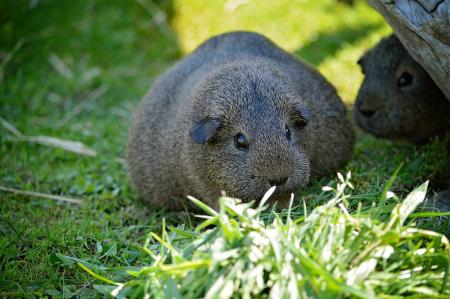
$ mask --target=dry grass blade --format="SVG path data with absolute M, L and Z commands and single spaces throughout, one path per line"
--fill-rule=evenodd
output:
M 0 124 L 18 138 L 13 141 L 23 141 L 32 142 L 63 149 L 71 152 L 83 155 L 92 156 L 96 156 L 96 151 L 88 147 L 82 143 L 77 141 L 74 141 L 47 136 L 27 136 L 22 133 L 18 130 L 10 123 L 4 119 L 0 117 Z
M 140 0 L 136 0 L 136 2 L 142 5 L 147 11 L 151 16 L 153 21 L 163 35 L 169 40 L 174 43 L 177 43 L 177 39 L 172 31 L 172 30 L 167 20 L 167 14 L 161 9 L 152 1 Z
M 0 83 L 2 83 L 4 78 L 4 71 L 6 67 L 13 58 L 16 53 L 21 50 L 23 46 L 32 41 L 40 39 L 48 36 L 51 32 L 51 30 L 47 30 L 45 31 L 29 35 L 18 40 L 11 51 L 8 52 L 0 62 Z
M 77 141 L 74 141 L 47 136 L 27 136 L 19 140 L 31 142 L 54 147 L 64 149 L 64 150 L 87 156 L 95 156 L 97 155 L 96 151 L 88 147 L 82 143 Z
M 250 1 L 248 0 L 228 0 L 224 5 L 224 9 L 227 14 L 231 14 L 235 12 L 239 7 L 244 5 L 248 3 Z
M 81 77 L 81 83 L 84 84 L 90 83 L 94 79 L 101 75 L 101 69 L 97 67 L 93 67 L 95 68 L 90 69 L 82 74 Z
M 4 119 L 5 118 L 0 117 L 0 124 L 6 129 L 14 135 L 19 138 L 23 138 L 24 136 L 20 131 L 16 129 L 13 125 Z
M 109 88 L 103 85 L 97 88 L 87 95 L 87 97 L 75 106 L 73 110 L 72 110 L 66 114 L 58 121 L 57 126 L 61 127 L 68 123 L 71 119 L 80 113 L 87 104 L 97 99 L 103 95 L 108 89 Z
M 116 157 L 115 156 L 114 161 L 122 165 L 126 166 L 127 164 L 125 159 L 121 157 Z
M 37 192 L 31 191 L 27 191 L 11 188 L 0 186 L 0 191 L 9 192 L 11 193 L 23 195 L 36 197 L 55 200 L 74 204 L 81 204 L 83 200 L 57 195 L 48 194 Z
M 58 73 L 67 79 L 73 79 L 74 75 L 72 71 L 62 59 L 55 54 L 50 54 L 48 59 L 50 63 L 57 73 Z

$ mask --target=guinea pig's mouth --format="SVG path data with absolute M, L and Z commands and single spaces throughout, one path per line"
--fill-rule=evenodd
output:
M 354 110 L 354 118 L 358 126 L 365 131 L 376 136 L 377 137 L 383 137 L 381 132 L 377 129 L 377 125 L 378 123 L 376 119 L 373 117 L 377 115 L 372 115 L 369 117 L 364 116 L 359 110 L 355 109 Z
M 270 181 L 266 182 L 266 180 L 256 176 L 250 176 L 255 181 L 255 185 L 252 187 L 259 192 L 255 192 L 257 193 L 261 199 L 267 191 L 272 187 L 276 187 L 276 188 L 273 194 L 275 196 L 280 195 L 285 193 L 289 194 L 293 192 L 297 191 L 304 187 L 307 183 L 303 182 L 295 182 L 291 180 L 293 179 L 287 177 L 283 180 L 277 181 Z

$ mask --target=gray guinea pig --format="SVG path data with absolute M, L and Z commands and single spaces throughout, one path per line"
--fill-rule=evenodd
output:
M 450 103 L 423 68 L 411 57 L 396 36 L 393 34 L 378 43 L 374 48 L 370 50 L 358 61 L 365 76 L 359 91 L 354 107 L 354 117 L 358 125 L 366 131 L 378 137 L 402 140 L 419 143 L 425 142 L 429 137 L 450 130 Z
M 271 186 L 278 186 L 272 199 L 286 203 L 291 193 L 306 185 L 312 175 L 319 176 L 330 174 L 349 160 L 352 155 L 354 132 L 346 116 L 346 110 L 335 90 L 320 74 L 259 34 L 247 32 L 233 32 L 213 37 L 205 42 L 191 54 L 173 66 L 157 80 L 136 111 L 134 123 L 130 131 L 127 152 L 127 160 L 131 180 L 149 206 L 181 210 L 186 195 L 193 195 L 217 209 L 217 200 L 223 190 L 230 196 L 241 198 L 246 201 L 259 200 Z

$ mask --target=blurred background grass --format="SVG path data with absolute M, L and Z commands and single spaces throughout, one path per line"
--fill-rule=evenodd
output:
M 389 33 L 390 29 L 379 15 L 363 1 L 357 1 L 353 6 L 344 4 L 334 0 L 315 1 L 297 0 L 261 1 L 239 0 L 211 0 L 205 6 L 205 1 L 197 0 L 187 1 L 175 0 L 174 7 L 175 14 L 171 22 L 179 40 L 179 45 L 182 53 L 188 53 L 210 36 L 233 30 L 248 30 L 258 32 L 270 38 L 277 44 L 286 50 L 293 53 L 317 67 L 337 88 L 340 94 L 347 103 L 352 103 L 362 79 L 362 75 L 356 62 L 366 49 L 370 47 L 383 36 Z
M 336 87 L 347 105 L 351 106 L 363 77 L 356 63 L 361 54 L 391 31 L 380 16 L 362 0 L 349 5 L 333 0 L 258 1 L 244 0 L 211 1 L 189 0 L 160 1 L 142 0 L 7 0 L 0 2 L 0 116 L 24 134 L 50 136 L 82 142 L 97 152 L 97 157 L 82 156 L 58 149 L 20 141 L 4 127 L 0 127 L 0 186 L 82 198 L 83 203 L 79 206 L 4 192 L 0 193 L 0 296 L 12 297 L 17 296 L 92 296 L 91 279 L 74 266 L 63 268 L 55 253 L 81 257 L 94 263 L 127 265 L 138 264 L 140 253 L 134 246 L 145 238 L 146 232 L 159 230 L 162 216 L 172 223 L 190 225 L 190 217 L 184 213 L 149 212 L 136 201 L 136 194 L 130 189 L 123 161 L 127 132 L 134 108 L 159 74 L 210 36 L 232 30 L 250 30 L 262 33 L 284 48 L 318 68 Z M 355 157 L 347 168 L 353 171 L 358 192 L 366 195 L 352 198 L 353 207 L 360 202 L 369 207 L 381 192 L 383 185 L 400 163 L 404 163 L 394 190 L 401 193 L 431 177 L 436 186 L 448 185 L 449 161 L 444 145 L 437 141 L 418 150 L 415 146 L 377 140 L 358 131 L 358 141 L 355 151 Z M 318 194 L 321 185 L 330 182 L 331 177 L 312 184 L 302 195 Z M 312 207 L 318 202 L 310 201 Z

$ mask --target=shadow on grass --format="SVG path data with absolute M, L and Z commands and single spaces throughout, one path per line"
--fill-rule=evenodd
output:
M 384 25 L 381 23 L 373 23 L 359 26 L 358 28 L 354 27 L 343 27 L 331 32 L 320 32 L 315 39 L 306 44 L 301 48 L 295 51 L 294 54 L 304 59 L 313 65 L 316 66 L 320 65 L 326 58 L 333 56 L 346 45 L 355 43 L 368 36 L 370 32 L 377 30 Z

